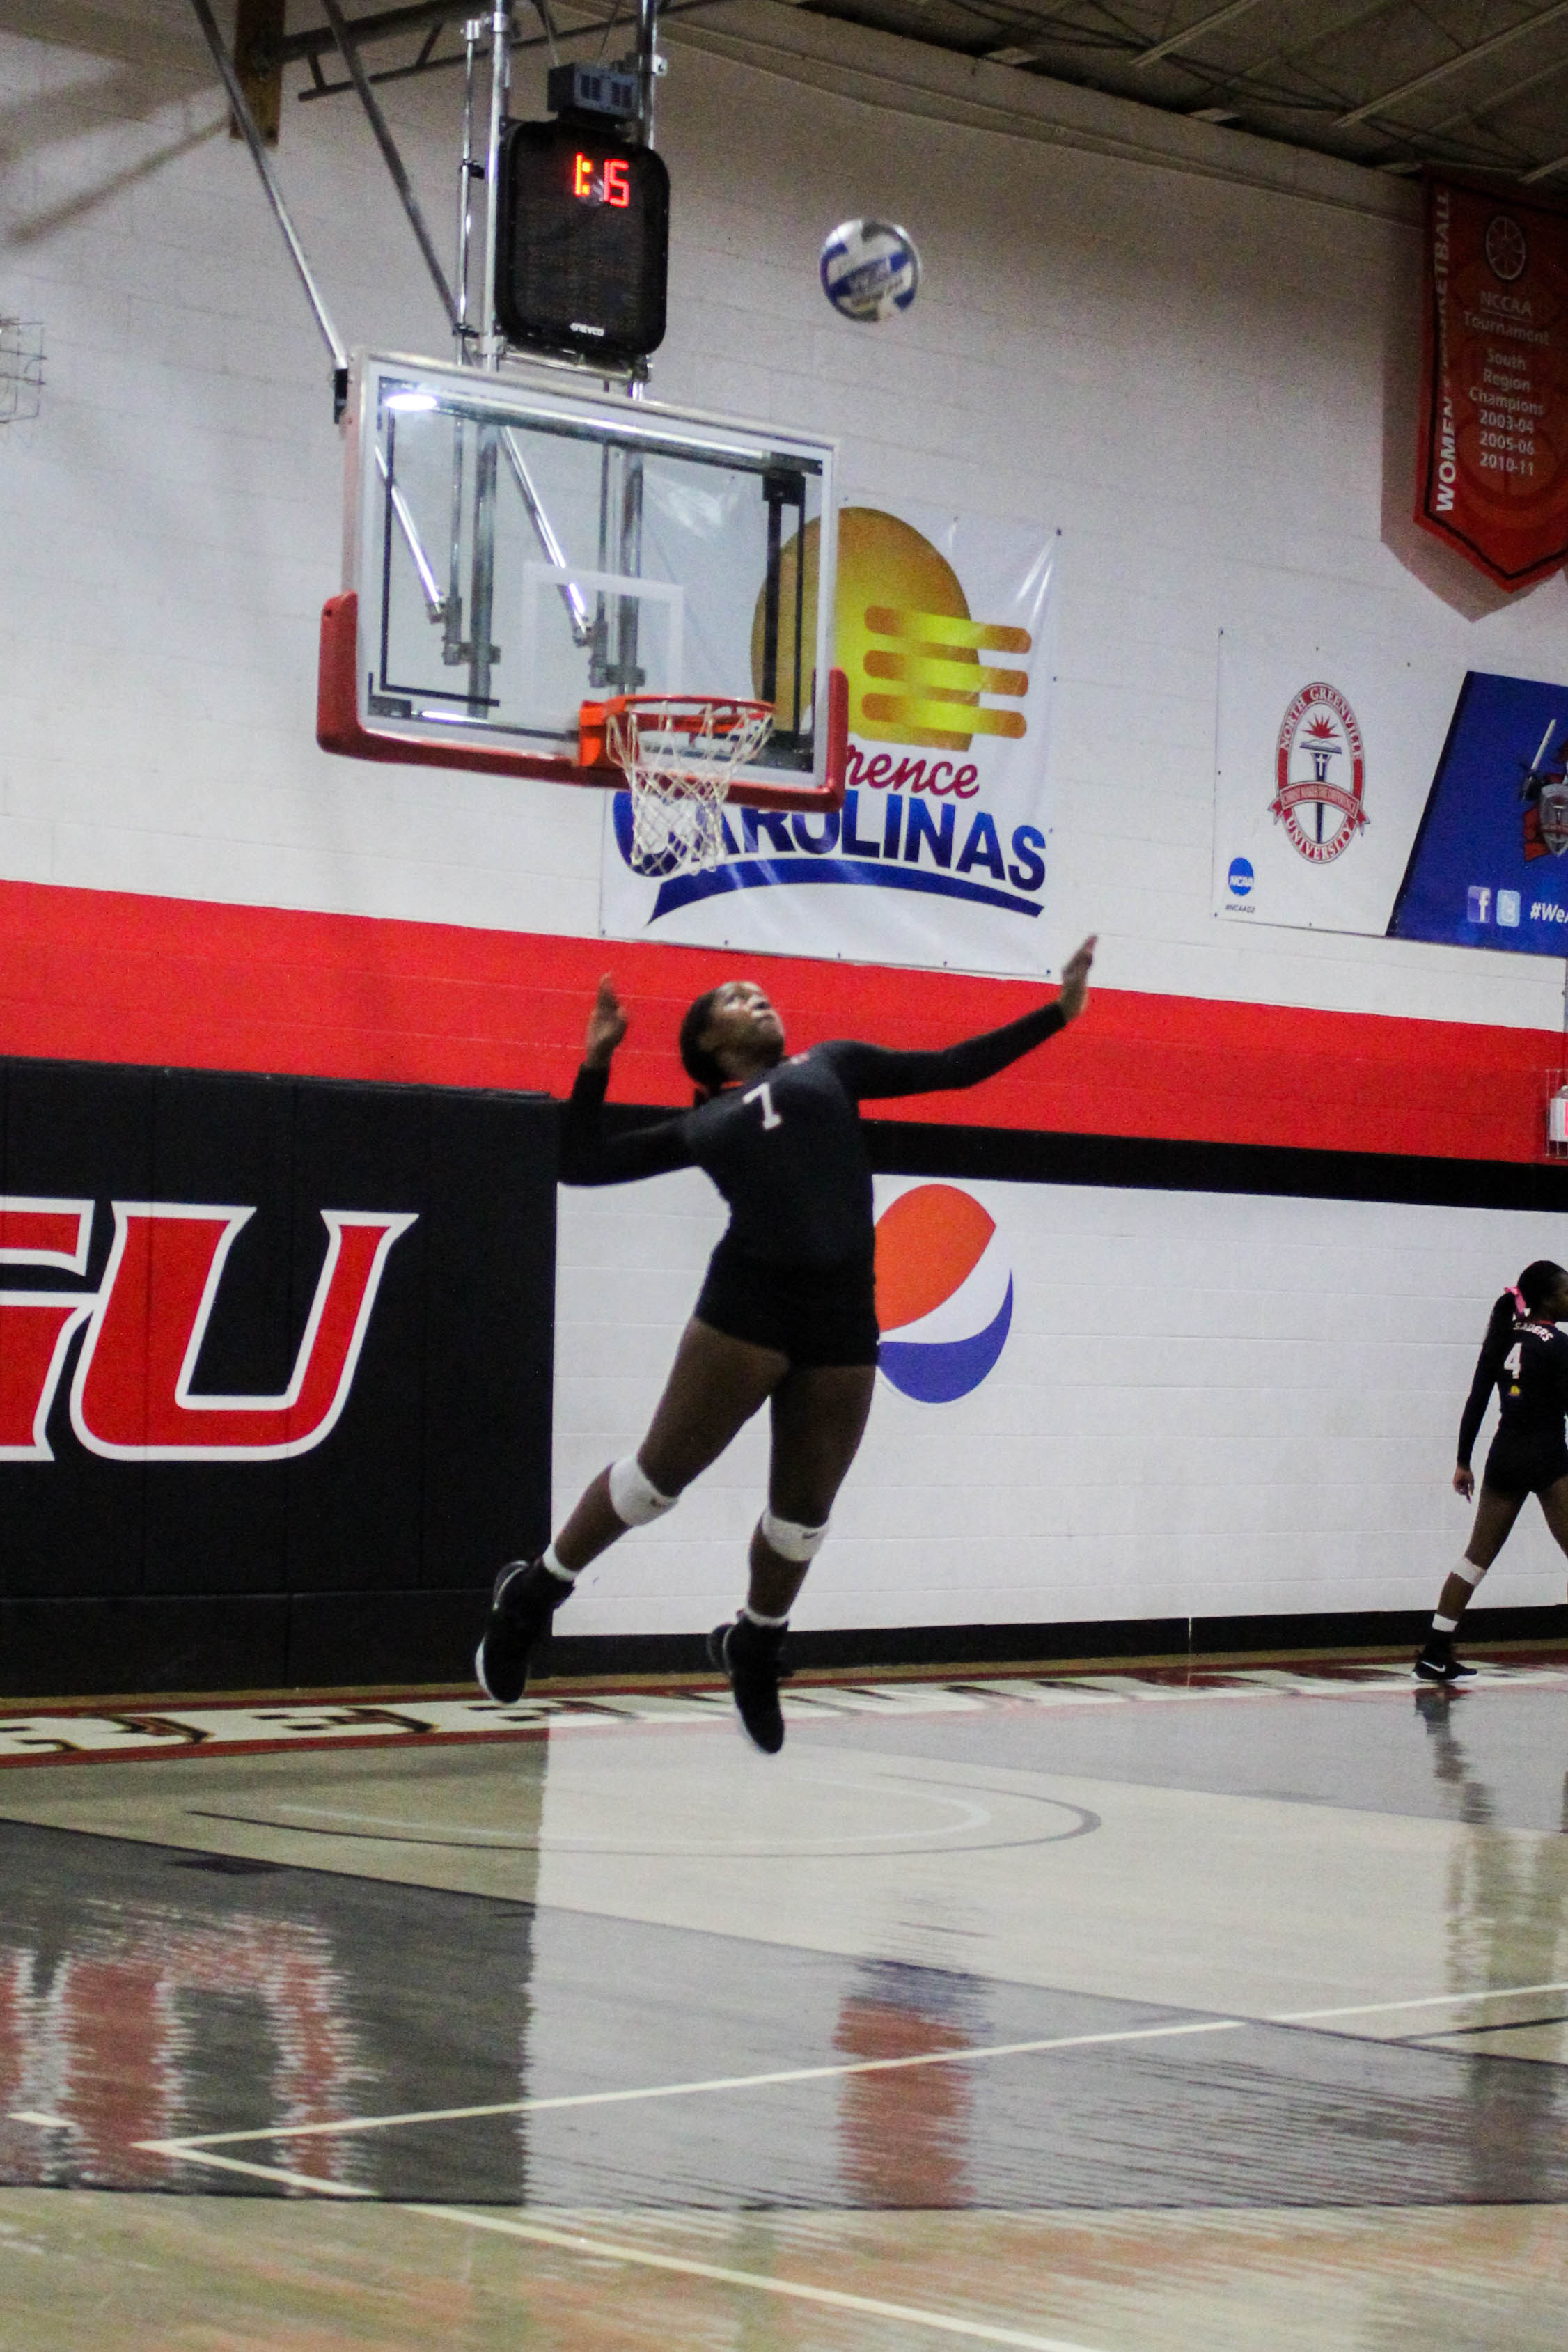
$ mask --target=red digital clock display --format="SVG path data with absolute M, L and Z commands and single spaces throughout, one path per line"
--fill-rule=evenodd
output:
M 629 208 L 631 198 L 630 169 L 626 159 L 620 157 L 600 159 L 578 151 L 572 159 L 572 194 L 584 201 L 598 202 L 622 209 Z

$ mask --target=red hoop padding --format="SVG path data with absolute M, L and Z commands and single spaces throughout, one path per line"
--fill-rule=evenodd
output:
M 318 688 L 317 742 L 325 752 L 364 761 L 440 767 L 544 782 L 600 783 L 604 779 L 584 776 L 577 763 L 562 757 L 449 740 L 417 740 L 364 727 L 358 710 L 359 631 L 357 593 L 348 592 L 328 600 L 323 608 L 321 625 Z

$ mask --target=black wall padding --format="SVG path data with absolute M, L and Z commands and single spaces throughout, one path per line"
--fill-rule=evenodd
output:
M 92 1201 L 91 1249 L 85 1276 L 13 1263 L 0 1265 L 0 1292 L 94 1293 L 103 1282 L 120 1202 L 254 1207 L 225 1265 L 191 1386 L 196 1394 L 276 1397 L 289 1382 L 327 1250 L 323 1209 L 413 1212 L 417 1222 L 391 1244 L 342 1416 L 316 1446 L 286 1459 L 108 1460 L 79 1441 L 68 1403 L 83 1337 L 74 1337 L 47 1424 L 53 1461 L 0 1460 L 0 1693 L 33 1696 L 457 1680 L 466 1676 L 496 1566 L 548 1537 L 555 1239 L 555 1108 L 541 1097 L 88 1065 L 0 1060 L 0 1192 L 11 1201 Z

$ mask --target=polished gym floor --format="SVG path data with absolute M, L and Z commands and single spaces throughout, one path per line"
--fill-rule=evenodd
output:
M 473 1702 L 0 1717 L 0 2352 L 889 2352 L 952 2341 L 1083 2352 L 1559 2351 L 1568 2321 L 1568 1671 L 1512 1665 L 1453 1696 L 1414 1686 L 1400 1667 L 817 1686 L 794 1696 L 784 1757 L 755 1756 L 712 1693 L 584 1697 L 498 1711 Z

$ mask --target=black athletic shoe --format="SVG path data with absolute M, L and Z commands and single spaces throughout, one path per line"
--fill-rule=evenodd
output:
M 546 1569 L 541 1561 L 518 1561 L 505 1564 L 496 1578 L 489 1617 L 476 1654 L 475 1674 L 488 1697 L 510 1705 L 521 1698 L 526 1687 L 531 1654 L 550 1629 L 553 1611 L 572 1593 L 572 1584 Z
M 784 1725 L 779 1696 L 779 1683 L 788 1670 L 780 1666 L 780 1650 L 784 1629 L 760 1626 L 743 1616 L 712 1630 L 708 1643 L 710 1659 L 728 1677 L 742 1724 L 753 1743 L 765 1754 L 777 1754 L 784 1742 Z
M 1450 1684 L 1472 1677 L 1478 1672 L 1475 1667 L 1459 1661 L 1453 1655 L 1451 1640 L 1433 1635 L 1415 1660 L 1415 1673 L 1426 1681 L 1440 1684 Z

